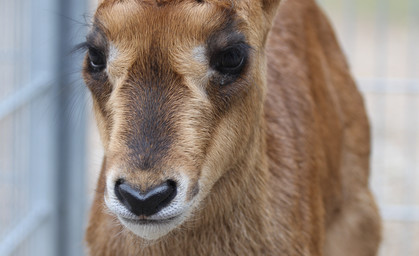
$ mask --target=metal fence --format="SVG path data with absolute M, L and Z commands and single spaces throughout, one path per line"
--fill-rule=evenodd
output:
M 0 0 L 0 255 L 33 255 L 37 256 L 70 255 L 83 255 L 82 228 L 84 218 L 83 185 L 84 118 L 83 113 L 77 117 L 68 114 L 66 108 L 77 96 L 76 84 L 71 82 L 77 78 L 71 74 L 76 60 L 69 58 L 70 45 L 77 42 L 78 37 L 71 25 L 73 17 L 81 18 L 85 10 L 84 1 L 78 0 L 67 1 L 45 0 Z M 76 117 L 79 125 L 70 125 Z

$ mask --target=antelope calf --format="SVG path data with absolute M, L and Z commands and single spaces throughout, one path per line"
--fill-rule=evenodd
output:
M 288 255 L 367 256 L 376 254 L 380 238 L 380 220 L 374 200 L 368 187 L 370 143 L 369 127 L 362 98 L 352 79 L 344 57 L 327 20 L 313 0 L 166 0 L 101 0 L 97 9 L 91 30 L 84 45 L 87 49 L 84 67 L 84 78 L 93 98 L 95 113 L 105 153 L 86 236 L 90 255 L 100 256 L 149 255 Z

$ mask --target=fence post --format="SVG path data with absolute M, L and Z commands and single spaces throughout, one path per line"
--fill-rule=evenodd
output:
M 84 16 L 87 9 L 87 1 L 83 0 L 60 0 L 60 16 L 62 16 L 58 32 L 59 38 L 58 69 L 60 85 L 58 101 L 59 115 L 59 128 L 57 140 L 59 144 L 59 156 L 57 188 L 58 212 L 58 255 L 63 256 L 75 256 L 84 255 L 84 243 L 83 243 L 86 205 L 85 200 L 86 196 L 85 189 L 85 160 L 86 162 L 85 151 L 86 115 L 84 110 L 85 106 L 85 96 L 84 87 L 80 75 L 82 57 L 71 53 L 72 48 L 83 40 L 85 35 Z

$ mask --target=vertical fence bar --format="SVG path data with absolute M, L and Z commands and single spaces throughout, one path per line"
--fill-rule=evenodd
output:
M 84 254 L 83 240 L 84 234 L 83 229 L 85 221 L 85 183 L 84 179 L 85 175 L 85 113 L 79 109 L 80 107 L 78 100 L 84 98 L 80 93 L 80 89 L 81 83 L 78 70 L 81 65 L 81 58 L 73 58 L 70 53 L 72 48 L 83 40 L 84 34 L 81 34 L 82 28 L 79 24 L 75 23 L 74 20 L 83 21 L 83 16 L 87 6 L 87 1 L 83 0 L 60 0 L 60 12 L 63 17 L 60 27 L 60 49 L 58 54 L 60 61 L 58 68 L 60 79 L 60 91 L 58 99 L 60 123 L 58 139 L 60 145 L 60 149 L 57 188 L 60 194 L 58 199 L 60 222 L 59 232 L 59 256 L 75 256 Z

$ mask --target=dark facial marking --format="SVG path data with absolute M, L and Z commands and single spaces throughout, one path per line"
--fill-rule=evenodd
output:
M 88 72 L 89 72 L 98 79 L 100 78 L 101 74 L 99 74 L 106 66 L 106 61 L 108 57 L 108 41 L 104 30 L 98 21 L 97 21 L 93 27 L 91 31 L 86 38 L 85 47 L 87 51 L 86 61 L 87 63 L 86 68 Z
M 89 89 L 92 93 L 93 98 L 98 102 L 101 111 L 103 116 L 107 116 L 105 105 L 109 98 L 112 91 L 112 86 L 109 82 L 106 72 L 102 72 L 105 66 L 96 68 L 92 66 L 92 61 L 98 65 L 106 65 L 106 60 L 108 53 L 108 41 L 105 32 L 99 21 L 95 20 L 95 22 L 90 32 L 86 38 L 86 42 L 82 43 L 78 48 L 84 49 L 87 51 L 84 63 L 83 72 L 86 84 Z
M 130 76 L 126 84 L 121 89 L 121 95 L 124 101 L 124 109 L 127 125 L 124 125 L 124 140 L 130 151 L 131 160 L 135 167 L 144 170 L 148 170 L 154 167 L 166 156 L 176 135 L 175 123 L 176 113 L 180 104 L 180 98 L 186 93 L 182 89 L 180 76 L 171 71 L 164 58 L 158 49 L 150 49 L 150 55 L 145 59 L 138 60 L 133 66 L 129 72 Z
M 190 200 L 196 196 L 199 192 L 199 184 L 197 181 L 194 185 L 189 191 L 187 196 L 188 200 Z
M 213 33 L 206 42 L 207 46 L 207 57 L 210 61 L 210 68 L 216 71 L 210 81 L 210 85 L 207 90 L 211 100 L 219 111 L 224 112 L 230 107 L 235 98 L 239 98 L 249 85 L 249 84 L 246 80 L 245 75 L 248 65 L 251 48 L 247 43 L 244 35 L 237 30 L 237 22 L 230 20 L 225 23 L 222 28 Z
M 219 73 L 219 81 L 220 85 L 226 85 L 233 82 L 238 78 L 246 65 L 249 54 L 250 47 L 247 43 L 245 37 L 242 33 L 238 32 L 236 22 L 229 20 L 222 28 L 211 35 L 207 41 L 207 57 L 210 61 L 210 67 Z

